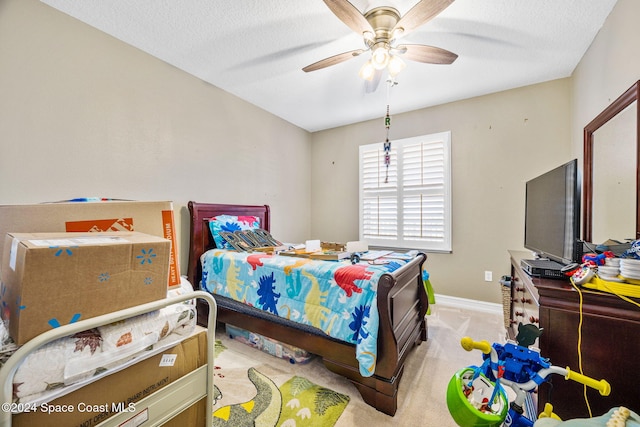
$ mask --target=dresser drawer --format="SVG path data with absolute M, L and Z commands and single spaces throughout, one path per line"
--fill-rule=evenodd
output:
M 539 319 L 540 315 L 539 302 L 539 296 L 537 290 L 533 284 L 530 277 L 526 276 L 526 273 L 512 265 L 511 307 L 511 318 L 509 330 L 509 338 L 514 339 L 518 333 L 518 326 L 520 323 L 525 324 L 533 323 L 540 328 Z M 535 346 L 539 346 L 536 340 Z

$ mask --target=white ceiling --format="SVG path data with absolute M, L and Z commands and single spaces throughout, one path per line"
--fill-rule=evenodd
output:
M 335 16 L 322 0 L 40 0 L 51 6 L 309 131 L 316 131 L 385 116 L 387 102 L 393 114 L 570 76 L 615 4 L 617 0 L 457 0 L 434 19 L 408 35 L 402 42 L 437 46 L 459 54 L 458 58 L 452 65 L 433 65 L 407 61 L 407 68 L 397 77 L 398 85 L 392 87 L 382 82 L 374 93 L 367 93 L 358 71 L 368 55 L 363 55 L 337 65 L 309 73 L 300 70 L 305 66 L 329 56 L 363 47 L 362 39 Z M 381 5 L 394 6 L 403 16 L 418 0 L 352 0 L 352 4 L 362 12 Z

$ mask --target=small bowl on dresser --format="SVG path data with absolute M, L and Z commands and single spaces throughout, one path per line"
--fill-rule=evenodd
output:
M 620 271 L 621 270 L 617 267 L 611 266 L 600 266 L 599 265 L 598 270 L 599 275 L 605 275 L 610 277 L 614 277 L 618 275 Z
M 606 258 L 605 261 L 605 266 L 618 267 L 620 266 L 621 259 L 619 258 Z

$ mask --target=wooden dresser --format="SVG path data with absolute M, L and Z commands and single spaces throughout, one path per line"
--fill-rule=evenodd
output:
M 613 407 L 622 405 L 640 413 L 640 358 L 640 308 L 613 295 L 583 289 L 582 318 L 582 365 L 584 374 L 597 379 L 605 379 L 611 384 L 612 390 L 610 396 L 602 397 L 597 390 L 587 389 L 587 396 L 594 416 L 601 415 Z M 552 363 L 579 372 L 578 355 L 578 329 L 580 321 L 580 296 L 568 280 L 539 279 L 530 276 L 520 267 L 520 259 L 532 257 L 530 252 L 510 251 L 513 282 L 511 288 L 511 324 L 508 330 L 510 337 L 516 336 L 518 323 L 535 323 L 544 330 L 538 341 L 542 356 L 549 358 Z M 542 384 L 538 394 L 538 407 L 540 412 L 548 400 L 554 405 L 554 411 L 564 420 L 589 416 L 582 385 L 555 375 L 552 384 Z

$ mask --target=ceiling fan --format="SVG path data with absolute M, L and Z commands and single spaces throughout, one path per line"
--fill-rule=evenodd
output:
M 454 53 L 441 48 L 426 45 L 412 44 L 399 44 L 397 39 L 406 35 L 432 19 L 450 5 L 455 0 L 421 0 L 402 17 L 395 8 L 387 6 L 376 7 L 363 14 L 347 0 L 324 0 L 331 11 L 350 28 L 357 33 L 362 35 L 365 48 L 345 52 L 326 58 L 304 67 L 302 71 L 309 72 L 314 71 L 338 64 L 369 51 L 371 52 L 371 57 L 360 70 L 359 75 L 366 80 L 379 79 L 382 71 L 386 68 L 390 77 L 394 78 L 406 65 L 401 57 L 413 61 L 432 64 L 452 64 L 458 56 Z

